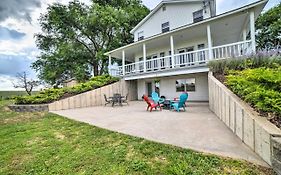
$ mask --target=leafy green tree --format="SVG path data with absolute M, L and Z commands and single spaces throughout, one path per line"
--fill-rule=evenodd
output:
M 39 72 L 39 78 L 51 84 L 60 84 L 63 80 L 74 77 L 80 81 L 87 80 L 92 70 L 95 75 L 100 75 L 107 71 L 107 59 L 104 55 L 105 52 L 133 42 L 133 38 L 129 31 L 142 19 L 148 14 L 149 10 L 138 0 L 122 0 L 110 1 L 92 0 L 92 4 L 88 6 L 76 0 L 75 0 L 66 5 L 56 3 L 48 7 L 47 13 L 42 15 L 39 20 L 42 32 L 35 35 L 37 47 L 41 50 L 41 56 L 33 63 L 32 67 Z
M 278 4 L 278 5 L 272 8 L 266 12 L 261 15 L 260 16 L 256 22 L 257 34 L 257 44 L 258 48 L 274 48 L 278 46 L 281 46 L 281 3 Z

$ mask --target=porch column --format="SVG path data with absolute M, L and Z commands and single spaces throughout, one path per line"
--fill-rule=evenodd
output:
M 109 74 L 112 75 L 111 68 L 112 65 L 111 54 L 108 55 L 109 60 L 108 69 Z
M 172 68 L 176 67 L 175 66 L 174 52 L 174 42 L 172 34 L 170 37 L 170 41 L 171 53 L 172 64 Z
M 243 41 L 246 41 L 247 39 L 247 30 L 245 29 L 243 29 L 242 38 L 243 36 Z
M 123 50 L 122 53 L 122 63 L 123 77 L 125 74 L 125 50 Z
M 207 31 L 208 45 L 209 56 L 209 60 L 212 60 L 213 58 L 213 54 L 212 49 L 213 45 L 212 47 L 212 42 L 211 31 L 209 23 L 207 26 Z
M 252 49 L 253 53 L 256 53 L 256 48 L 255 33 L 255 16 L 254 11 L 251 11 L 250 14 L 250 31 L 251 35 Z
M 143 43 L 143 62 L 144 62 L 143 66 L 144 64 L 143 68 L 144 70 L 142 71 L 146 72 L 146 45 L 147 44 Z

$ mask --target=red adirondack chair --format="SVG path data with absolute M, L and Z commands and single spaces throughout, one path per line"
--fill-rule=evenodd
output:
M 157 103 L 156 103 L 152 100 L 149 99 L 148 96 L 144 95 L 143 98 L 147 104 L 147 106 L 148 104 L 147 109 L 148 112 L 149 108 L 151 113 L 152 109 L 158 110 L 157 109 L 158 106 L 160 108 L 160 112 L 162 110 L 161 105 Z

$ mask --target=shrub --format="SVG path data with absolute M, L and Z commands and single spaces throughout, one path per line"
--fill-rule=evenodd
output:
M 64 96 L 75 95 L 89 91 L 118 81 L 119 80 L 118 78 L 107 75 L 101 75 L 103 76 L 99 76 L 91 78 L 88 82 L 82 83 L 70 88 L 65 88 L 55 89 L 53 88 L 47 89 L 37 94 L 29 96 L 18 96 L 14 98 L 16 104 L 39 104 L 50 103 L 57 100 L 62 99 Z
M 261 113 L 270 113 L 279 117 L 281 117 L 281 58 L 280 53 L 261 53 L 254 55 L 250 57 L 219 60 L 212 61 L 208 63 L 210 70 L 216 75 L 225 75 L 225 83 L 232 91 L 254 107 Z
M 247 102 L 253 106 L 260 112 L 271 113 L 281 118 L 281 67 L 277 68 L 264 68 L 248 69 L 241 71 L 233 70 L 229 71 L 226 77 L 226 85 L 235 93 Z

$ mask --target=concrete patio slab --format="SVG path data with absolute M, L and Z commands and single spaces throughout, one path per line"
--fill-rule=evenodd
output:
M 54 111 L 53 113 L 78 121 L 88 123 L 95 126 L 122 133 L 143 138 L 162 143 L 169 144 L 194 150 L 233 158 L 246 160 L 263 166 L 269 166 L 260 157 L 249 148 L 236 136 L 209 110 L 208 103 L 190 103 L 187 108 L 187 112 L 173 112 L 168 110 L 148 112 L 146 110 L 146 104 L 143 102 L 130 102 L 130 106 L 116 107 L 102 107 L 104 106 L 68 110 L 58 111 Z

